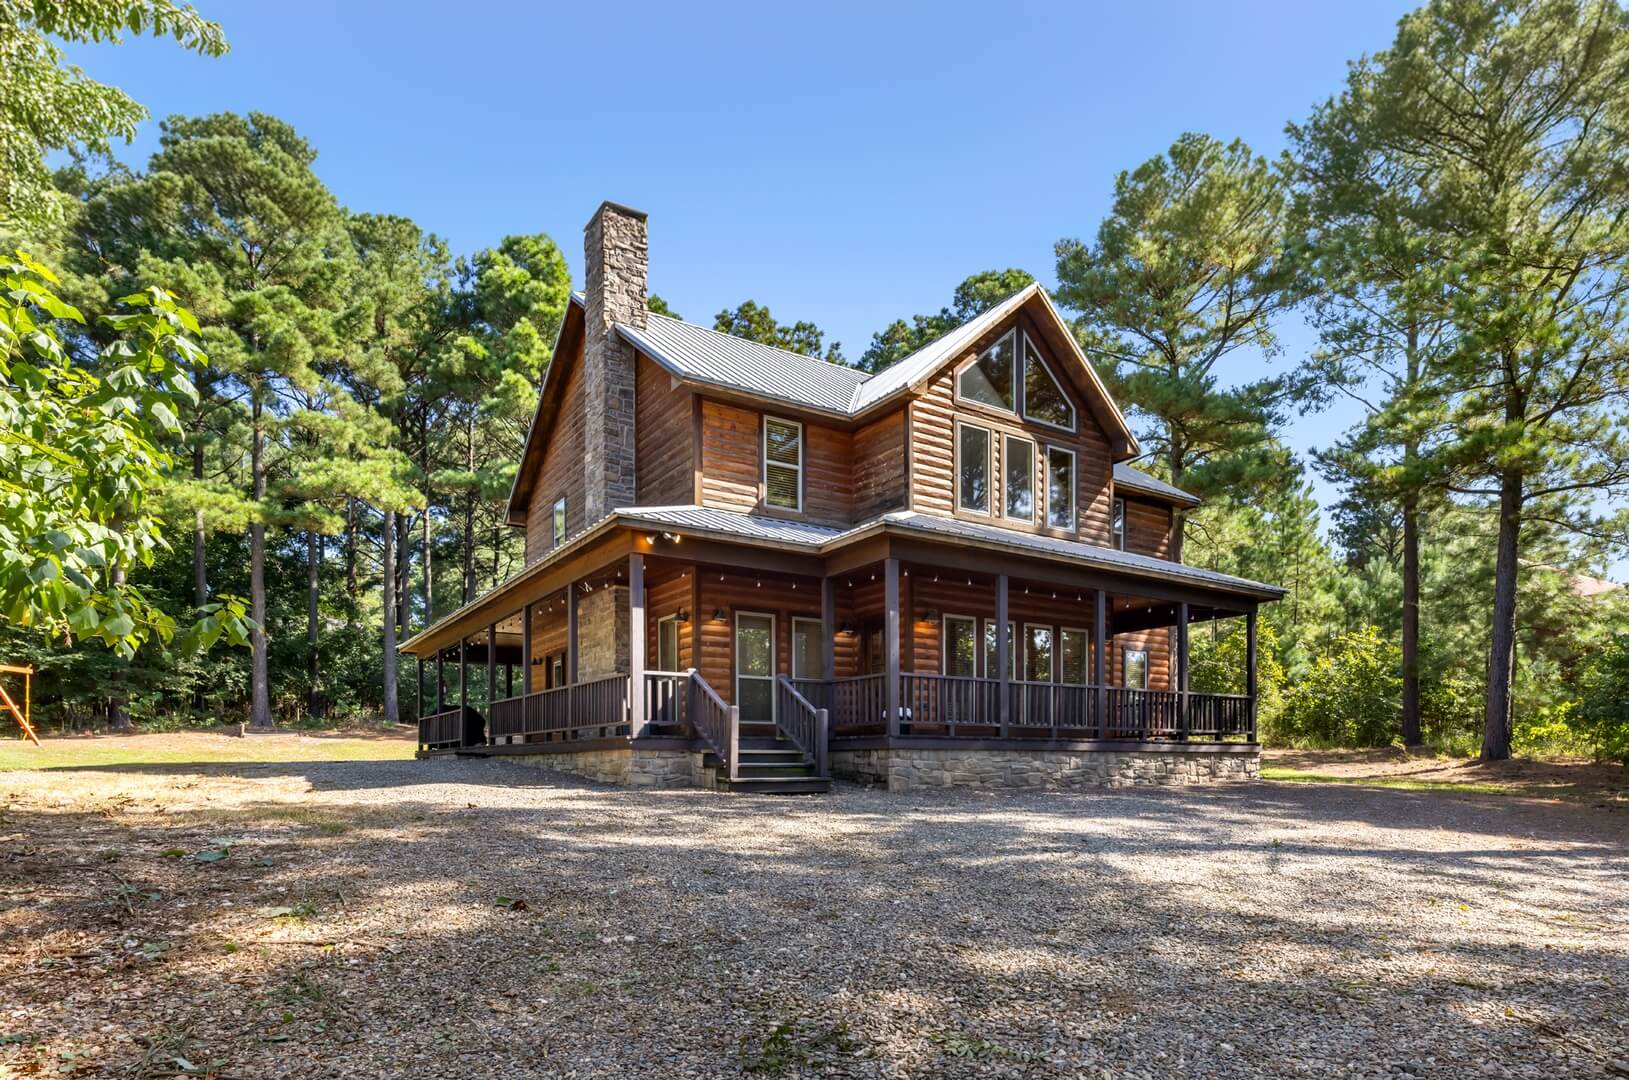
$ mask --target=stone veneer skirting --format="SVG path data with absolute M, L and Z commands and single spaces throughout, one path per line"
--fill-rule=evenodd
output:
M 514 754 L 504 755 L 505 760 L 533 767 L 558 770 L 602 782 L 633 787 L 668 788 L 698 786 L 700 755 L 687 750 L 620 747 L 585 751 Z
M 960 749 L 893 747 L 864 749 L 834 749 L 829 756 L 833 776 L 880 785 L 891 791 L 954 788 L 994 790 L 1053 789 L 1155 785 L 1181 785 L 1230 780 L 1249 780 L 1259 777 L 1260 751 L 1255 747 L 1162 747 L 1157 750 L 1092 750 Z

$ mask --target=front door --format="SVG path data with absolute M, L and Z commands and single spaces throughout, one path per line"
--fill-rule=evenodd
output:
M 740 611 L 736 616 L 735 663 L 735 700 L 743 723 L 773 723 L 774 717 L 775 637 L 775 615 Z

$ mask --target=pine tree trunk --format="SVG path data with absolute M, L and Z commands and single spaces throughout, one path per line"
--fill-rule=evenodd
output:
M 433 542 L 432 509 L 434 505 L 429 466 L 429 433 L 421 424 L 421 459 L 420 464 L 424 487 L 425 507 L 422 516 L 422 549 L 421 558 L 422 586 L 425 626 L 434 622 L 433 592 Z
M 250 525 L 250 568 L 251 616 L 254 626 L 250 634 L 252 661 L 250 715 L 250 727 L 259 730 L 271 730 L 273 726 L 269 705 L 269 685 L 266 624 L 265 561 L 265 525 L 258 520 Z M 253 497 L 257 503 L 264 499 L 266 486 L 265 463 L 265 430 L 262 405 L 257 387 L 251 392 L 252 407 L 251 469 Z
M 466 425 L 466 473 L 471 479 L 466 501 L 463 544 L 464 579 L 463 604 L 471 603 L 475 598 L 476 579 L 475 562 L 475 539 L 474 522 L 477 493 L 474 484 L 474 419 L 472 411 Z
M 1183 558 L 1185 527 L 1185 516 L 1183 510 L 1173 506 L 1171 513 L 1170 557 L 1172 562 L 1181 563 Z M 1181 487 L 1185 470 L 1184 451 L 1173 443 L 1169 459 L 1172 486 Z
M 1511 755 L 1511 727 L 1512 689 L 1515 651 L 1519 545 L 1524 479 L 1519 472 L 1508 470 L 1500 476 L 1500 504 L 1493 611 L 1489 654 L 1484 739 L 1481 756 L 1484 761 L 1508 759 Z
M 323 703 L 320 685 L 319 625 L 321 543 L 318 533 L 309 529 L 307 539 L 307 663 L 308 673 L 307 708 L 311 717 L 318 718 L 323 715 Z
M 354 497 L 347 497 L 346 507 L 345 557 L 346 561 L 347 627 L 355 627 L 359 607 L 359 589 L 357 573 L 357 522 L 356 501 Z
M 397 519 L 395 527 L 397 566 L 396 601 L 396 619 L 399 635 L 406 635 L 410 627 L 410 583 L 411 561 L 409 554 L 409 538 L 411 531 L 411 523 L 405 513 L 400 515 L 391 515 Z
M 1419 520 L 1418 493 L 1411 488 L 1404 495 L 1401 506 L 1403 537 L 1402 670 L 1402 726 L 1405 746 L 1419 746 L 1423 741 L 1423 729 L 1420 708 L 1419 656 L 1419 597 L 1420 581 Z M 1411 390 L 1418 382 L 1420 375 L 1418 323 L 1411 320 L 1407 333 L 1406 373 L 1408 386 Z M 1413 484 L 1413 470 L 1418 454 L 1417 444 L 1410 439 L 1404 446 L 1405 482 Z
M 383 530 L 383 577 L 384 598 L 382 614 L 384 640 L 382 661 L 383 675 L 383 715 L 385 724 L 395 724 L 399 721 L 397 688 L 396 619 L 395 512 L 387 509 L 384 513 Z
M 128 713 L 127 660 L 118 658 L 112 675 L 108 703 L 108 719 L 110 728 L 115 732 L 128 733 L 134 730 Z M 111 570 L 111 580 L 115 593 L 126 584 L 127 572 L 121 560 Z M 115 521 L 114 528 L 120 528 L 120 523 Z
M 1418 746 L 1424 741 L 1420 710 L 1419 653 L 1419 602 L 1420 578 L 1419 513 L 1417 496 L 1411 493 L 1402 502 L 1403 556 L 1402 648 L 1402 719 L 1403 739 L 1406 746 Z
M 193 542 L 193 559 L 195 607 L 201 609 L 208 601 L 207 554 L 206 544 L 207 540 L 203 510 L 195 510 Z M 195 443 L 192 452 L 192 474 L 194 479 L 201 482 L 204 477 L 204 448 L 201 443 Z

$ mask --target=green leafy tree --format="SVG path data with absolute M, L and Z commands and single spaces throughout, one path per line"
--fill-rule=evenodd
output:
M 1456 329 L 1454 346 L 1441 360 L 1426 394 L 1415 395 L 1413 425 L 1423 433 L 1417 467 L 1456 494 L 1496 508 L 1497 516 L 1482 754 L 1487 760 L 1509 757 L 1525 527 L 1539 520 L 1586 535 L 1623 537 L 1623 517 L 1603 521 L 1595 511 L 1597 500 L 1629 493 L 1629 447 L 1623 419 L 1629 399 L 1629 274 L 1629 77 L 1629 13 L 1612 0 L 1440 0 L 1402 19 L 1392 48 L 1351 69 L 1347 94 L 1365 138 L 1417 184 L 1407 209 L 1412 226 L 1429 234 L 1433 258 L 1420 293 L 1441 298 Z
M 823 347 L 824 334 L 814 323 L 802 321 L 792 324 L 781 324 L 776 321 L 768 308 L 748 299 L 733 309 L 720 311 L 715 318 L 714 329 L 720 332 L 835 363 L 844 363 L 840 343 L 833 341 L 829 347 Z
M 148 494 L 172 463 L 166 443 L 179 432 L 178 404 L 194 394 L 184 369 L 204 363 L 204 355 L 191 338 L 199 329 L 192 316 L 159 288 L 122 298 L 124 313 L 103 317 L 111 336 L 94 371 L 70 362 L 57 324 L 83 324 L 83 315 L 51 293 L 56 277 L 40 263 L 21 255 L 0 265 L 0 561 L 0 614 L 13 627 L 30 627 L 55 638 L 98 638 L 126 658 L 151 639 L 170 641 L 176 621 L 126 578 L 133 568 L 150 565 L 164 540 Z M 208 647 L 223 634 L 239 642 L 248 630 L 240 605 L 228 601 L 204 613 L 182 638 L 187 647 Z
M 1579 684 L 1580 702 L 1567 716 L 1567 724 L 1577 730 L 1598 759 L 1616 761 L 1629 766 L 1629 634 L 1615 638 L 1593 656 L 1583 671 Z
M 1282 279 L 1286 197 L 1284 176 L 1241 142 L 1224 144 L 1206 135 L 1186 134 L 1167 151 L 1117 178 L 1113 204 L 1092 245 L 1068 238 L 1056 244 L 1059 303 L 1078 313 L 1077 334 L 1114 394 L 1140 418 L 1144 443 L 1171 482 L 1207 498 L 1227 491 L 1237 496 L 1277 481 L 1285 458 L 1269 437 L 1283 419 L 1285 401 L 1305 387 L 1286 376 L 1258 378 L 1232 386 L 1224 382 L 1223 361 L 1245 349 L 1269 357 L 1279 349 L 1271 322 L 1293 300 Z M 1181 559 L 1184 529 L 1177 528 L 1172 557 Z
M 92 81 L 77 67 L 65 66 L 63 52 L 51 39 L 69 43 L 116 42 L 124 32 L 170 37 L 187 50 L 208 56 L 223 56 L 229 49 L 219 25 L 202 19 L 192 7 L 163 0 L 0 0 L 0 71 L 5 74 L 0 103 L 0 225 L 31 228 L 47 225 L 60 217 L 61 209 L 53 193 L 44 156 L 54 150 L 108 154 L 115 139 L 131 140 L 147 111 L 117 88 Z
M 909 321 L 898 319 L 873 335 L 871 343 L 861 357 L 858 366 L 867 372 L 875 373 L 888 367 L 1023 289 L 1036 280 L 1024 270 L 1010 268 L 1002 271 L 986 271 L 969 276 L 956 287 L 951 305 L 934 314 L 913 316 Z

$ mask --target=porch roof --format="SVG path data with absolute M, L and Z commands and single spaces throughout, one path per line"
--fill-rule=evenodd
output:
M 973 541 L 980 544 L 1086 564 L 1095 568 L 1219 588 L 1264 599 L 1277 599 L 1288 593 L 1285 588 L 1202 568 L 1090 544 L 909 511 L 892 512 L 845 529 L 689 505 L 621 509 L 616 513 L 630 524 L 718 534 L 725 537 L 803 546 L 822 556 L 877 531 L 903 532 Z

